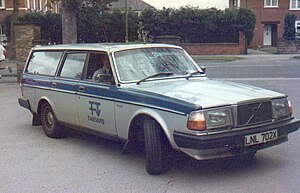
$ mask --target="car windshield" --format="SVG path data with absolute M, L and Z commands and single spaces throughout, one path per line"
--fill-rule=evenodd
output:
M 186 76 L 195 71 L 199 71 L 194 62 L 190 58 L 182 49 L 176 48 L 167 48 L 159 47 L 157 48 L 146 48 L 127 50 L 115 52 L 114 55 L 117 73 L 121 82 L 136 82 L 152 76 L 158 74 L 163 74 L 167 72 L 168 76 L 155 76 L 155 78 L 168 78 L 178 76 Z M 172 76 L 169 75 L 172 74 Z

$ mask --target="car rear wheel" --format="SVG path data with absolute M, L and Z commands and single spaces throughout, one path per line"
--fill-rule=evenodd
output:
M 51 107 L 48 103 L 43 103 L 41 109 L 41 121 L 43 129 L 45 133 L 48 137 L 55 138 L 62 138 L 63 128 L 59 125 Z
M 146 119 L 143 124 L 145 141 L 146 166 L 146 169 L 149 174 L 154 175 L 158 175 L 165 172 L 167 169 L 167 152 L 166 150 L 168 146 L 168 142 L 161 128 L 156 121 L 150 119 Z

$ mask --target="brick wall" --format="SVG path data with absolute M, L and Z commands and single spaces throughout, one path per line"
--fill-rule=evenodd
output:
M 22 72 L 29 53 L 31 49 L 34 45 L 36 40 L 40 40 L 41 39 L 41 35 L 40 26 L 36 24 L 23 24 L 17 23 L 19 24 L 15 24 L 16 44 L 15 48 L 16 54 L 17 65 L 18 73 L 18 81 Z
M 181 43 L 180 46 L 181 46 L 191 55 L 230 55 L 247 54 L 246 40 L 244 32 L 240 32 L 239 37 L 239 43 Z
M 281 38 L 283 34 L 284 30 L 284 21 L 286 13 L 291 12 L 295 13 L 297 17 L 297 20 L 300 20 L 300 10 L 290 10 L 290 0 L 278 0 L 278 7 L 264 7 L 264 0 L 241 0 L 241 7 L 246 7 L 252 10 L 255 14 L 257 19 L 255 28 L 254 33 L 253 42 L 252 40 L 251 46 L 255 46 L 253 47 L 259 46 L 263 47 L 264 26 L 267 24 L 277 25 L 277 31 L 271 32 L 277 34 L 273 41 L 276 47 L 277 39 L 277 38 Z
M 289 40 L 285 40 L 281 38 L 280 40 L 279 38 L 277 50 L 278 54 L 295 54 L 300 53 L 300 40 L 293 40 L 295 41 Z

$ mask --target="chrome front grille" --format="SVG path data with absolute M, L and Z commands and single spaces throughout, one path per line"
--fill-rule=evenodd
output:
M 267 101 L 265 102 L 261 102 L 249 104 L 241 105 L 237 106 L 237 126 L 244 126 L 262 123 L 271 121 L 272 119 L 272 106 L 271 101 Z

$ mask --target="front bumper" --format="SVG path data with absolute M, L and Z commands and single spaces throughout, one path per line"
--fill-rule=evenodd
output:
M 175 131 L 173 135 L 176 145 L 184 152 L 193 157 L 197 159 L 209 159 L 216 158 L 225 157 L 243 154 L 254 152 L 258 150 L 270 147 L 288 141 L 288 134 L 295 131 L 299 129 L 300 120 L 294 119 L 289 120 L 278 123 L 267 124 L 263 126 L 255 126 L 244 128 L 234 129 L 226 131 L 212 133 L 202 134 L 189 134 Z M 245 146 L 244 143 L 245 136 L 248 135 L 264 132 L 275 130 L 276 128 L 278 131 L 278 139 L 276 140 L 261 144 L 250 146 Z

